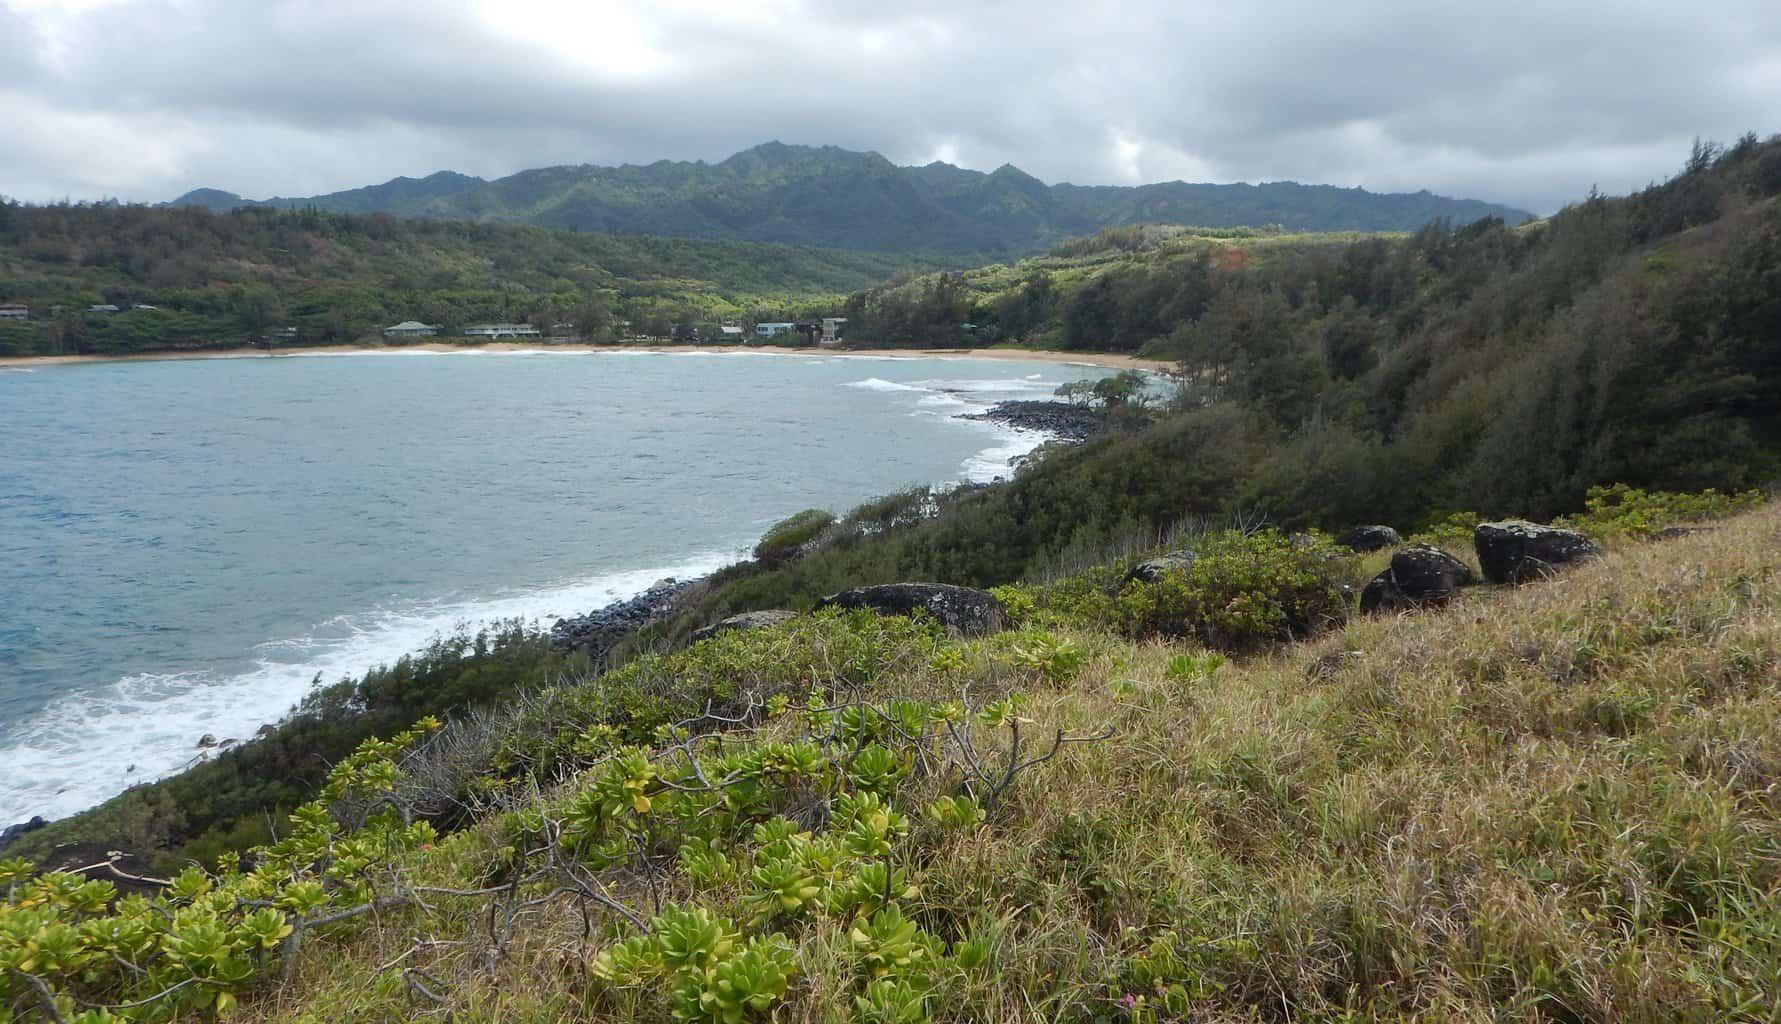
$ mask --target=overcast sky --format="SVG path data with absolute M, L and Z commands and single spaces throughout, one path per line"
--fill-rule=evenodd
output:
M 902 164 L 946 160 L 985 171 L 1007 161 L 1051 183 L 1292 180 L 1485 198 L 1547 213 L 1589 189 L 1620 193 L 1675 172 L 1696 135 L 1728 142 L 1744 131 L 1781 132 L 1781 3 L 1776 0 L 1497 0 L 1493 4 L 1414 0 L 1171 0 L 1003 3 L 986 0 L 426 0 L 0 0 L 0 194 L 31 200 L 108 197 L 157 202 L 204 184 L 258 197 L 313 194 L 448 168 L 489 177 L 547 164 L 714 160 L 767 139 L 875 150 Z

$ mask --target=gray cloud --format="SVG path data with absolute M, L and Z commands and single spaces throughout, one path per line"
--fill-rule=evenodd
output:
M 493 176 L 553 163 L 712 159 L 767 139 L 875 149 L 902 163 L 941 157 L 984 170 L 1009 161 L 1048 181 L 1297 180 L 1481 197 L 1547 211 L 1597 185 L 1621 192 L 1672 173 L 1695 135 L 1727 140 L 1746 130 L 1773 131 L 1781 99 L 1781 23 L 1768 0 L 1705 0 L 1691 4 L 1504 0 L 1492 6 L 1391 0 L 1345 5 L 1289 0 L 1213 5 L 1152 0 L 1093 8 L 1064 0 L 908 3 L 686 0 L 643 5 L 597 0 L 441 0 L 425 5 L 385 0 L 0 0 L 0 117 L 19 142 L 0 155 L 0 192 L 35 199 L 108 195 L 158 201 L 202 183 L 257 196 L 322 192 L 446 168 Z

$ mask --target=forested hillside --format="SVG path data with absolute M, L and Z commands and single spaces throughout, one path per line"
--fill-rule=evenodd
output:
M 1614 480 L 1681 488 L 1755 485 L 1781 473 L 1781 169 L 1781 141 L 1747 137 L 1726 150 L 1700 146 L 1676 178 L 1626 199 L 1590 198 L 1545 221 L 1517 228 L 1490 219 L 1463 227 L 1436 224 L 1400 239 L 1371 238 L 1344 245 L 1302 244 L 1138 248 L 1091 275 L 1061 273 L 1046 260 L 989 275 L 939 275 L 855 295 L 847 303 L 854 340 L 960 342 L 960 322 L 978 325 L 970 341 L 998 335 L 1079 347 L 1140 351 L 1181 361 L 1187 381 L 1180 412 L 1112 458 L 1084 450 L 1012 487 L 1015 496 L 1078 463 L 1079 484 L 1110 506 L 1104 521 L 1158 522 L 1167 515 L 1259 505 L 1295 522 L 1413 521 L 1444 508 L 1512 508 L 1546 516 L 1576 506 L 1591 484 Z M 1077 516 L 1036 538 L 1032 522 L 1049 522 L 1061 494 L 993 502 L 1028 527 L 997 543 L 1022 545 L 1016 566 L 1085 527 Z M 926 538 L 909 548 L 924 569 L 969 545 Z M 1091 468 L 1153 463 L 1151 470 L 1098 479 Z M 1187 482 L 1234 457 L 1234 477 Z
M 1518 223 L 1530 215 L 1504 206 L 1428 194 L 1388 194 L 1289 182 L 1220 185 L 1171 182 L 1133 187 L 1048 185 L 1009 165 L 987 174 L 936 162 L 922 167 L 899 167 L 876 153 L 767 143 L 715 164 L 661 161 L 647 165 L 547 167 L 488 182 L 447 172 L 315 197 L 270 199 L 257 206 L 517 222 L 555 228 L 769 242 L 903 253 L 1027 254 L 1069 237 L 1120 224 L 1161 223 L 1223 227 L 1276 224 L 1293 231 L 1412 230 L 1437 217 L 1461 223 L 1492 215 Z M 227 209 L 256 203 L 207 187 L 182 196 L 173 203 Z
M 29 206 L 0 202 L 0 304 L 21 303 L 32 308 L 28 321 L 0 320 L 0 355 L 116 353 L 256 344 L 281 327 L 297 328 L 284 343 L 333 344 L 357 342 L 392 324 L 412 319 L 451 330 L 484 321 L 571 323 L 579 337 L 608 341 L 625 319 L 640 333 L 666 335 L 671 322 L 758 313 L 772 320 L 837 304 L 842 294 L 882 279 L 909 262 L 901 257 L 753 244 L 559 232 L 530 227 L 262 209 L 229 212 L 108 205 Z M 116 305 L 120 313 L 85 313 L 93 305 Z

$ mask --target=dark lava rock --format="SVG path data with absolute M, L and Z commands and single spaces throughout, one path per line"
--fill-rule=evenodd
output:
M 214 734 L 206 733 L 198 740 L 196 745 L 198 749 L 210 749 L 218 746 L 218 742 L 217 738 Z
M 924 583 L 898 583 L 852 589 L 823 599 L 817 607 L 836 607 L 844 609 L 869 609 L 886 615 L 906 615 L 919 611 L 926 611 L 947 628 L 969 635 L 980 635 L 999 631 L 1007 627 L 1006 610 L 993 595 L 984 591 L 948 585 Z
M 680 581 L 669 578 L 658 582 L 640 595 L 584 615 L 557 620 L 551 627 L 551 646 L 558 650 L 581 650 L 598 661 L 622 640 L 672 611 L 677 601 L 696 581 Z
M 0 846 L 4 846 L 31 832 L 44 828 L 50 822 L 41 816 L 34 816 L 28 821 L 11 825 L 0 831 Z
M 1477 582 L 1471 569 L 1452 555 L 1433 547 L 1419 545 L 1406 548 L 1394 553 L 1389 567 L 1368 583 L 1361 593 L 1360 608 L 1365 613 L 1396 610 L 1446 602 L 1456 594 L 1460 587 Z
M 1335 544 L 1359 552 L 1369 552 L 1397 546 L 1401 543 L 1400 535 L 1394 528 L 1382 525 L 1364 525 L 1355 527 L 1336 538 Z
M 1108 428 L 1109 421 L 1105 412 L 1061 401 L 1002 401 L 984 413 L 968 415 L 961 418 L 995 422 L 1020 429 L 1042 431 L 1063 439 L 1080 442 Z
M 743 613 L 726 618 L 716 623 L 694 631 L 690 637 L 695 641 L 702 640 L 728 632 L 744 631 L 775 626 L 796 618 L 796 613 L 788 610 L 763 610 Z
M 1135 566 L 1127 572 L 1121 582 L 1121 586 L 1134 581 L 1145 583 L 1155 583 L 1161 581 L 1168 572 L 1185 572 L 1193 565 L 1197 557 L 1193 551 L 1182 550 L 1166 553 L 1155 558 L 1147 560 Z
M 1519 520 L 1480 524 L 1474 531 L 1474 544 L 1485 578 L 1493 583 L 1518 583 L 1544 576 L 1564 565 L 1600 555 L 1600 548 L 1585 535 L 1576 531 L 1540 525 Z

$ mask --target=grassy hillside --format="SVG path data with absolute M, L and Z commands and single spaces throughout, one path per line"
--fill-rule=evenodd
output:
M 973 641 L 905 621 L 829 614 L 713 640 L 588 683 L 567 683 L 496 716 L 369 748 L 334 769 L 329 800 L 301 813 L 249 874 L 180 875 L 169 894 L 104 910 L 104 890 L 14 879 L 0 928 L 1 994 L 31 1020 L 60 992 L 65 1020 L 82 1004 L 146 1001 L 128 1016 L 343 1022 L 447 1017 L 458 1022 L 861 1020 L 1768 1021 L 1781 997 L 1781 935 L 1774 927 L 1781 858 L 1781 510 L 1770 504 L 1672 540 L 1645 540 L 1656 521 L 1607 509 L 1585 523 L 1609 544 L 1605 557 L 1519 588 L 1470 588 L 1448 607 L 1350 622 L 1298 642 L 1218 652 L 1137 632 L 1099 595 L 1120 566 L 1005 592 L 1016 629 Z M 1385 556 L 1335 558 L 1294 543 L 1206 535 L 1199 544 L 1222 565 L 1321 566 L 1337 580 L 1363 579 Z M 448 794 L 474 808 L 470 826 L 445 838 L 413 815 L 436 813 Z M 81 967 L 80 949 L 120 950 L 118 961 Z M 1238 586 L 1281 595 L 1273 569 Z M 55 919 L 76 923 L 80 937 L 52 938 Z
M 937 162 L 923 167 L 898 167 L 876 153 L 768 143 L 714 164 L 660 161 L 646 166 L 549 166 L 488 182 L 448 172 L 321 196 L 264 200 L 259 206 L 515 222 L 554 228 L 782 243 L 917 254 L 1027 254 L 1063 239 L 1119 224 L 1164 223 L 1225 227 L 1276 224 L 1295 231 L 1412 230 L 1437 217 L 1463 223 L 1492 215 L 1518 223 L 1530 215 L 1508 207 L 1428 194 L 1388 194 L 1288 182 L 1223 185 L 1172 182 L 1135 187 L 1047 185 L 1009 165 L 987 174 Z M 199 189 L 174 202 L 223 210 L 254 203 L 214 189 Z
M 599 340 L 610 339 L 622 319 L 639 331 L 665 335 L 671 322 L 828 309 L 844 294 L 892 274 L 908 261 L 890 256 L 763 245 L 562 232 L 520 226 L 399 220 L 386 216 L 247 210 L 219 214 L 203 210 L 107 206 L 32 207 L 0 203 L 0 303 L 28 303 L 34 311 L 30 322 L 0 321 L 0 355 L 106 353 L 255 344 L 276 328 L 296 327 L 300 344 L 337 344 L 377 337 L 380 328 L 411 319 L 455 330 L 465 324 L 490 321 L 576 324 L 577 333 Z M 118 304 L 121 314 L 85 314 L 86 307 Z

